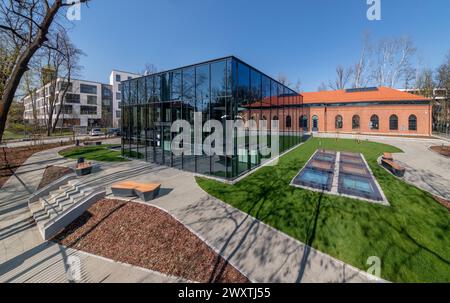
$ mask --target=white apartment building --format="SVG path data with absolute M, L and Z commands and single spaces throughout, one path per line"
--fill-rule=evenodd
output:
M 110 84 L 106 84 L 86 80 L 72 79 L 71 83 L 65 96 L 64 102 L 60 99 L 68 82 L 63 79 L 58 79 L 55 92 L 56 104 L 53 116 L 54 121 L 62 103 L 63 105 L 62 109 L 58 122 L 58 127 L 68 128 L 73 127 L 89 128 L 94 127 L 110 127 L 119 128 L 121 119 L 120 103 L 121 101 L 121 81 L 130 79 L 140 76 L 137 74 L 113 70 L 110 76 Z M 37 90 L 33 96 L 26 96 L 23 100 L 25 109 L 24 114 L 24 118 L 29 124 L 36 119 L 39 124 L 45 125 L 48 118 L 48 102 L 54 85 L 48 84 Z M 33 103 L 35 109 L 33 112 Z
M 114 116 L 113 121 L 113 125 L 116 129 L 120 127 L 121 115 L 121 109 L 120 107 L 122 98 L 121 93 L 121 81 L 130 80 L 137 77 L 139 77 L 142 75 L 121 71 L 117 70 L 113 70 L 110 76 L 110 84 L 112 88 L 113 94 L 113 109 L 112 111 Z

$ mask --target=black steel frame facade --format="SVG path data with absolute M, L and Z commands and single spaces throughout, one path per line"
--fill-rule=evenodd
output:
M 195 113 L 202 113 L 203 123 L 213 119 L 222 122 L 224 131 L 226 120 L 241 119 L 245 121 L 252 119 L 256 121 L 267 120 L 269 125 L 268 142 L 270 146 L 270 120 L 279 120 L 280 128 L 280 153 L 302 142 L 303 136 L 303 129 L 300 124 L 303 113 L 301 95 L 235 57 L 231 56 L 140 77 L 122 82 L 122 154 L 126 156 L 201 174 L 232 180 L 259 166 L 267 156 L 249 150 L 248 138 L 246 138 L 245 151 L 238 151 L 236 145 L 233 155 L 228 156 L 214 155 L 176 155 L 171 152 L 171 143 L 176 133 L 172 133 L 170 128 L 173 122 L 180 119 L 188 121 L 193 127 Z M 182 142 L 189 145 L 191 150 L 195 150 L 194 133 L 192 129 L 191 134 L 191 142 Z M 204 140 L 209 133 L 202 133 Z

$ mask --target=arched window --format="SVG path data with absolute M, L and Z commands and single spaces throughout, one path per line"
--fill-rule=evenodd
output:
M 291 128 L 292 126 L 292 121 L 291 116 L 288 115 L 286 118 L 286 128 Z
M 359 129 L 360 127 L 360 116 L 358 115 L 354 115 L 352 119 L 352 129 Z
M 339 116 L 336 116 L 335 121 L 335 128 L 338 129 L 342 129 L 343 127 L 343 117 L 341 115 L 337 115 Z
M 380 129 L 379 128 L 379 117 L 377 115 L 373 115 L 370 120 L 371 124 L 371 129 L 376 130 Z
M 279 120 L 278 116 L 274 116 L 273 119 L 274 121 Z
M 390 130 L 398 130 L 398 116 L 396 115 L 391 115 L 389 121 L 389 126 Z
M 410 115 L 408 120 L 409 128 L 410 131 L 416 131 L 417 129 L 417 117 L 414 115 Z
M 264 114 L 262 117 L 263 120 L 267 120 L 266 116 Z
M 306 130 L 308 129 L 308 117 L 305 115 L 303 116 L 299 119 L 299 123 L 300 127 Z

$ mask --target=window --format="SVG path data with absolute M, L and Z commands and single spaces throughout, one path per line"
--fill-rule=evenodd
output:
M 61 113 L 64 114 L 72 114 L 73 112 L 73 106 L 71 105 L 63 105 L 62 110 L 61 108 Z
M 117 82 L 121 82 L 121 75 L 117 74 L 116 76 L 116 80 Z
M 133 78 L 130 76 L 128 76 L 127 80 L 131 80 Z
M 65 96 L 65 102 L 68 103 L 74 103 L 79 104 L 80 102 L 80 95 L 78 94 L 71 94 L 67 93 Z
M 391 115 L 389 120 L 389 124 L 390 130 L 398 130 L 398 117 L 395 115 Z
M 371 123 L 371 127 L 369 127 L 373 130 L 378 130 L 379 128 L 379 117 L 377 115 L 373 115 L 370 120 Z
M 72 92 L 72 83 L 64 82 L 60 82 L 59 85 L 60 91 L 64 92 L 66 89 L 67 87 L 67 92 Z
M 307 128 L 308 130 L 308 117 L 304 115 L 304 116 L 301 117 L 299 123 L 299 124 L 302 128 L 306 130 Z
M 121 118 L 121 111 L 120 110 L 116 110 L 116 118 Z
M 278 116 L 274 116 L 273 119 L 275 121 L 279 120 Z
M 92 105 L 97 105 L 97 96 L 93 96 L 89 95 L 87 97 L 87 104 Z
M 120 92 L 116 92 L 116 98 L 117 100 L 121 100 L 121 93 Z
M 122 85 L 120 82 L 118 85 L 118 91 L 122 91 Z
M 360 127 L 360 116 L 358 115 L 354 115 L 352 119 L 352 129 L 359 129 Z
M 291 116 L 287 116 L 286 119 L 286 128 L 291 128 L 292 126 L 292 120 Z
M 80 84 L 80 91 L 81 93 L 90 94 L 97 94 L 97 86 L 94 85 Z
M 409 130 L 412 131 L 416 131 L 417 129 L 417 117 L 414 115 L 410 115 L 408 120 Z
M 342 129 L 343 127 L 343 117 L 341 115 L 337 115 L 339 116 L 336 116 L 335 121 L 335 128 L 338 129 Z
M 108 98 L 112 97 L 112 91 L 109 87 L 105 86 L 104 87 L 103 85 L 102 90 L 103 97 L 107 97 Z
M 80 113 L 83 115 L 96 115 L 97 113 L 97 107 L 95 106 L 81 106 L 80 109 Z

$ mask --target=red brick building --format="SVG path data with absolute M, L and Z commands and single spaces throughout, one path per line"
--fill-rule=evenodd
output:
M 304 129 L 320 132 L 337 133 L 352 133 L 365 134 L 388 135 L 431 136 L 432 132 L 432 109 L 431 100 L 424 97 L 385 87 L 371 88 L 303 93 L 303 116 L 299 122 Z

